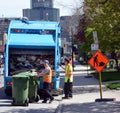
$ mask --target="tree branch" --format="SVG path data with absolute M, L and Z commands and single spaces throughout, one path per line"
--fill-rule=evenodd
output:
M 98 3 L 103 5 L 109 1 L 110 0 L 106 0 L 104 2 L 100 2 Z

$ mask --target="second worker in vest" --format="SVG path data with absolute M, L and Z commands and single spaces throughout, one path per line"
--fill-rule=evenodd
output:
M 70 63 L 69 59 L 66 58 L 64 59 L 65 67 L 61 66 L 65 71 L 65 75 L 64 86 L 64 92 L 65 96 L 61 99 L 68 99 L 73 97 L 72 93 L 73 81 L 73 72 L 72 65 Z
M 44 68 L 41 73 L 38 73 L 38 77 L 41 76 L 43 76 L 43 88 L 45 92 L 45 93 L 42 103 L 47 103 L 48 98 L 49 99 L 49 103 L 51 103 L 54 99 L 51 93 L 50 92 L 51 88 L 52 76 L 52 71 L 49 65 L 49 61 L 47 60 L 46 60 L 42 63 L 44 63 L 45 70 Z

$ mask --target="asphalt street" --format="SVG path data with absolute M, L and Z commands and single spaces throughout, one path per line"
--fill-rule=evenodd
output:
M 62 100 L 62 96 L 64 95 L 56 96 L 54 101 L 50 104 L 45 104 L 41 103 L 41 99 L 38 103 L 30 103 L 28 107 L 18 106 L 11 106 L 12 99 L 5 96 L 5 95 L 2 88 L 0 91 L 0 113 L 41 113 L 120 113 L 120 90 L 111 90 L 106 88 L 105 85 L 108 82 L 104 82 L 102 85 L 102 91 L 103 99 L 106 98 L 111 99 L 115 99 L 114 101 L 96 102 L 95 101 L 96 99 L 100 99 L 99 82 L 99 81 L 94 78 L 90 73 L 92 72 L 86 70 L 89 69 L 85 66 L 77 65 L 75 68 L 74 74 L 73 93 L 73 98 L 68 100 Z M 61 72 L 60 77 L 61 75 L 60 87 L 62 88 L 64 84 L 64 73 L 62 69 Z M 4 77 L 0 76 L 0 88 L 3 87 L 3 78 Z
M 79 66 L 76 67 L 74 73 L 73 93 L 74 95 L 72 99 L 64 100 L 62 100 L 59 106 L 59 109 L 57 113 L 120 113 L 120 90 L 110 90 L 104 86 L 110 82 L 103 82 L 102 85 L 102 101 L 98 102 L 95 101 L 97 100 L 101 100 L 100 94 L 99 81 L 94 78 L 90 73 L 92 72 L 90 71 L 86 71 L 87 68 L 79 65 Z M 120 82 L 120 81 L 111 81 L 111 83 L 114 82 Z

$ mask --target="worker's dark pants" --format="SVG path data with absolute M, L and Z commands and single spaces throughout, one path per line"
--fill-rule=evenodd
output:
M 47 101 L 49 99 L 53 99 L 53 97 L 51 93 L 50 94 L 51 87 L 51 83 L 44 82 L 43 84 L 44 94 L 44 98 L 43 96 L 44 101 Z
M 73 84 L 70 82 L 68 82 L 64 84 L 64 91 L 65 97 L 72 97 L 73 95 L 72 94 Z

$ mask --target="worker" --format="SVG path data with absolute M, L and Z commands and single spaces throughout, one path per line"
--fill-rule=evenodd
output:
M 42 103 L 47 103 L 47 101 L 48 99 L 50 104 L 54 99 L 54 98 L 50 92 L 51 88 L 52 76 L 52 71 L 49 65 L 49 61 L 47 60 L 46 60 L 42 63 L 44 63 L 45 70 L 44 68 L 40 74 L 39 72 L 37 76 L 39 76 L 37 77 L 43 76 L 43 88 L 45 92 L 45 95 L 44 95 Z
M 72 65 L 70 64 L 70 60 L 66 58 L 65 57 L 64 64 L 65 62 L 65 67 L 61 66 L 65 71 L 65 78 L 64 83 L 65 81 L 64 86 L 64 92 L 65 96 L 61 99 L 68 99 L 73 97 L 72 93 L 73 81 L 73 76 Z

